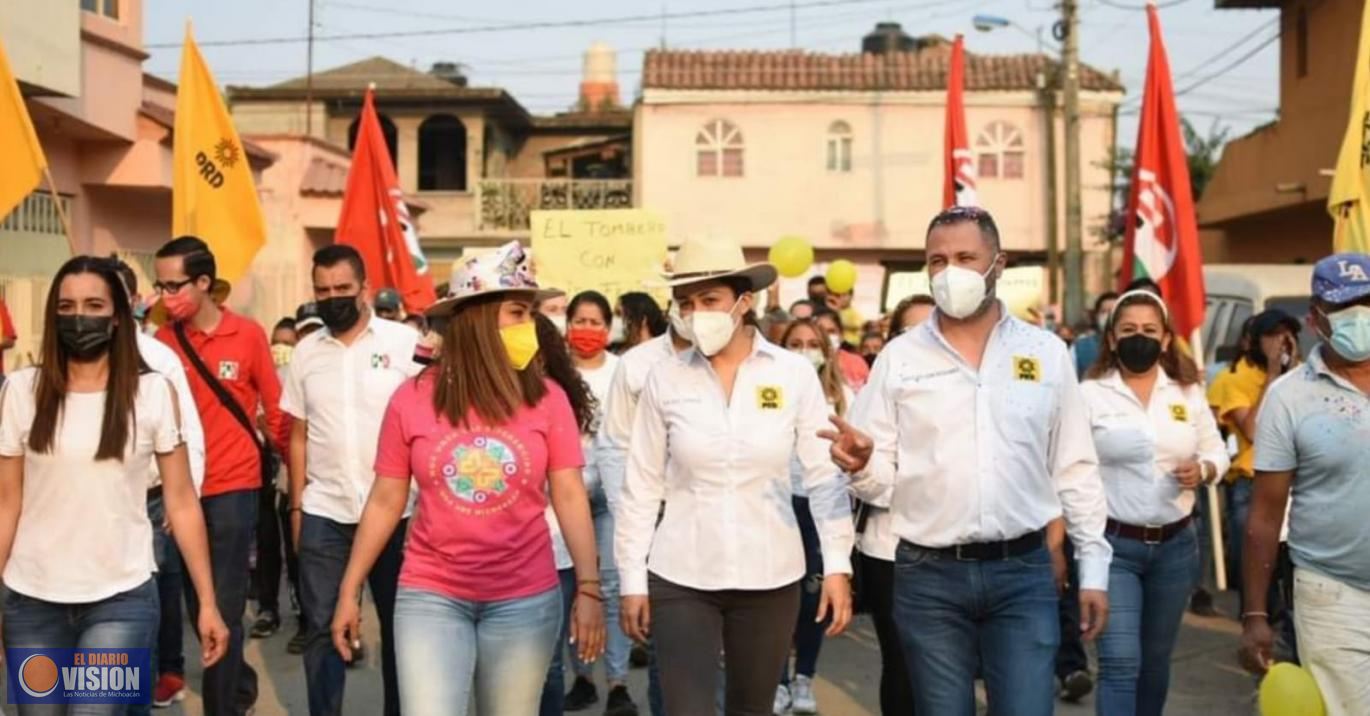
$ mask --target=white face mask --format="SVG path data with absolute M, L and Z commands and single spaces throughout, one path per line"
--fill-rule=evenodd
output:
M 625 333 L 624 322 L 621 317 L 616 317 L 612 322 L 609 333 L 608 344 L 619 344 L 624 343 L 626 338 Z
M 690 333 L 696 346 L 704 356 L 711 357 L 717 354 L 730 342 L 739 323 L 738 319 L 734 316 L 734 312 L 741 303 L 740 299 L 729 311 L 694 311 L 687 320 Z
M 695 341 L 689 325 L 680 314 L 678 306 L 673 302 L 668 309 L 668 316 L 671 327 L 677 337 L 685 341 L 692 343 Z
M 830 347 L 833 351 L 840 350 L 842 345 L 842 336 L 839 334 L 831 334 L 827 336 Z
M 954 319 L 964 319 L 974 314 L 984 303 L 987 297 L 986 276 L 995 269 L 993 265 L 983 274 L 957 266 L 950 265 L 930 280 L 934 299 L 939 310 Z
M 826 359 L 822 350 L 817 348 L 804 348 L 798 352 L 805 357 L 813 365 L 815 369 L 821 369 L 826 362 Z
M 552 314 L 546 316 L 551 323 L 555 326 L 560 334 L 564 336 L 567 330 L 567 318 L 565 314 Z

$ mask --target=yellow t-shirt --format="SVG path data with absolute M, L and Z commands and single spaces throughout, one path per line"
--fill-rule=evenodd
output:
M 1265 369 L 1255 365 L 1244 358 L 1238 358 L 1235 371 L 1230 369 L 1224 370 L 1218 375 L 1208 389 L 1208 401 L 1215 410 L 1223 427 L 1236 436 L 1238 450 L 1228 474 L 1229 480 L 1241 477 L 1250 478 L 1254 476 L 1254 453 L 1253 444 L 1238 427 L 1231 413 L 1240 409 L 1254 407 L 1259 399 L 1267 378 Z
M 841 310 L 839 314 L 843 325 L 843 340 L 853 346 L 859 346 L 863 333 L 863 329 L 864 319 L 858 311 L 853 307 L 849 307 Z

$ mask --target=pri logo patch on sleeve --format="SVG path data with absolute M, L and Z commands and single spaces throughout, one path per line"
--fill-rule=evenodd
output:
M 1014 379 L 1019 381 L 1036 382 L 1041 382 L 1041 366 L 1040 362 L 1036 357 L 1026 356 L 1013 356 L 1012 363 Z
M 756 393 L 758 408 L 762 410 L 779 410 L 783 408 L 784 401 L 783 390 L 778 386 L 758 386 Z

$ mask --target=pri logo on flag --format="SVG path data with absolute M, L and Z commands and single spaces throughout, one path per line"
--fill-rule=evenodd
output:
M 969 149 L 958 148 L 953 151 L 955 197 L 957 206 L 978 206 L 977 185 L 977 170 L 974 163 L 974 154 Z
M 1158 181 L 1155 172 L 1144 168 L 1138 168 L 1137 179 L 1139 184 L 1136 214 L 1134 218 L 1136 229 L 1134 246 L 1136 259 L 1141 262 L 1150 278 L 1158 282 L 1168 273 L 1175 262 L 1178 251 L 1177 221 L 1175 204 L 1167 191 Z
M 122 704 L 147 704 L 151 702 L 152 688 L 150 650 L 146 648 L 10 648 L 6 650 L 7 701 L 19 705 Z

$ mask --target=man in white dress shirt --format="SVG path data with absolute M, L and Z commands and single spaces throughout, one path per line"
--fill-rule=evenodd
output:
M 1107 614 L 1107 582 L 1111 550 L 1103 535 L 1107 514 L 1087 413 L 1067 349 L 1057 337 L 1011 317 L 992 291 L 1006 263 L 992 217 L 980 208 L 954 207 L 932 219 L 926 242 L 927 264 L 937 308 L 934 318 L 892 340 L 875 364 L 870 381 L 845 422 L 834 418 L 838 430 L 827 432 L 835 462 L 853 476 L 853 491 L 874 504 L 889 503 L 897 537 L 894 613 L 906 655 L 917 712 L 942 716 L 971 716 L 975 713 L 974 680 L 978 669 L 985 679 L 991 712 L 1027 716 L 1047 716 L 1053 712 L 1053 670 L 1059 638 L 1058 593 L 1044 533 L 1048 523 L 1063 514 L 1079 562 L 1082 632 L 1090 640 L 1102 630 Z
M 297 345 L 290 362 L 281 405 L 293 418 L 289 455 L 291 527 L 299 554 L 301 602 L 309 633 L 303 658 L 311 716 L 339 716 L 342 712 L 346 667 L 331 640 L 330 628 L 343 575 L 366 501 L 375 480 L 374 464 L 382 417 L 395 389 L 421 369 L 412 359 L 420 335 L 405 325 L 378 317 L 365 300 L 368 289 L 364 264 L 356 249 L 346 245 L 329 245 L 315 253 L 312 276 L 318 312 L 326 328 L 311 334 Z M 406 524 L 402 520 L 371 571 L 368 581 L 380 621 L 385 716 L 400 715 L 393 635 L 393 616 Z

